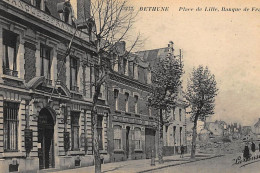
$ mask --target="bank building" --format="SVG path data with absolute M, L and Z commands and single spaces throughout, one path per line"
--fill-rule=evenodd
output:
M 65 169 L 81 166 L 93 165 L 93 155 L 91 135 L 91 118 L 90 113 L 92 100 L 93 90 L 91 83 L 94 81 L 94 76 L 93 67 L 85 64 L 95 63 L 95 48 L 90 43 L 92 41 L 89 32 L 75 31 L 73 20 L 74 11 L 69 1 L 64 2 L 56 0 L 51 0 L 47 1 L 43 0 L 1 0 L 0 5 L 0 56 L 1 56 L 0 67 L 0 166 L 3 172 L 11 172 L 15 171 L 24 172 L 35 172 L 40 169 L 46 169 L 50 168 Z M 98 132 L 101 139 L 100 152 L 105 163 L 109 159 L 107 156 L 107 125 L 109 109 L 106 98 L 105 87 L 102 87 L 102 91 L 99 98 L 98 107 Z M 77 15 L 86 16 L 89 14 L 90 2 L 88 1 L 78 0 Z M 75 35 L 71 49 L 70 56 L 65 56 L 67 48 L 74 33 Z M 86 80 L 90 82 L 90 85 L 85 85 Z
M 91 132 L 91 110 L 94 91 L 95 72 L 93 65 L 97 62 L 96 47 L 92 45 L 95 40 L 90 30 L 76 30 L 74 17 L 79 23 L 86 21 L 80 17 L 90 18 L 90 0 L 77 0 L 76 8 L 71 5 L 70 1 L 56 0 L 0 0 L 0 134 L 0 167 L 2 172 L 36 172 L 43 169 L 68 169 L 93 165 L 94 161 L 92 137 Z M 118 63 L 113 64 L 112 71 L 108 77 L 108 82 L 102 85 L 97 107 L 97 129 L 100 142 L 99 146 L 102 163 L 121 161 L 131 159 L 144 159 L 152 157 L 152 152 L 156 156 L 158 137 L 156 111 L 147 106 L 147 100 L 151 87 L 151 75 L 152 67 L 150 62 L 146 61 L 137 53 L 126 56 L 125 42 L 116 43 L 120 51 L 115 56 Z M 66 56 L 70 42 L 71 46 L 70 55 Z

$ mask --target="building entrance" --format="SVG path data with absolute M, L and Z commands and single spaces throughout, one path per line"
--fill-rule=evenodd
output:
M 54 166 L 54 141 L 53 137 L 54 131 L 54 121 L 52 116 L 48 109 L 44 108 L 40 111 L 38 121 L 38 151 L 39 163 L 39 167 L 40 169 L 44 169 L 53 168 Z

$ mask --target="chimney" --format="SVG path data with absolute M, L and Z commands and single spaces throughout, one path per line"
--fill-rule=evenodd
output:
M 168 45 L 168 51 L 169 53 L 173 53 L 174 49 L 173 46 L 174 44 L 171 40 Z
M 87 19 L 89 19 L 91 15 L 90 12 L 90 10 L 91 0 L 77 0 L 77 18 L 78 22 L 76 23 L 83 23 L 87 21 Z

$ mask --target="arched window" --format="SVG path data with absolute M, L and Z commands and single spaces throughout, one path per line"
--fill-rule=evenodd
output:
M 139 128 L 135 128 L 135 133 L 134 131 L 135 135 L 135 149 L 141 149 L 141 129 Z
M 122 147 L 122 131 L 121 126 L 114 126 L 114 149 L 121 149 Z

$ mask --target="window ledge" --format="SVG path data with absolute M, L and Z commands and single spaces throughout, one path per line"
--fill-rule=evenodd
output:
M 14 80 L 21 82 L 24 82 L 24 80 L 20 78 L 8 75 L 3 74 L 2 77 L 3 78 Z
M 117 110 L 114 111 L 116 112 L 114 113 L 121 114 L 121 111 Z
M 141 149 L 134 149 L 134 152 L 143 152 L 143 150 Z
M 5 152 L 1 154 L 0 153 L 0 158 L 2 155 L 3 158 L 12 157 L 26 157 L 26 154 L 22 152 Z
M 107 151 L 105 150 L 100 150 L 100 154 L 107 154 Z
M 122 149 L 114 149 L 114 152 L 124 152 L 124 150 Z
M 68 155 L 85 155 L 85 151 L 68 151 Z
M 131 116 L 131 113 L 129 112 L 125 112 L 125 115 Z

